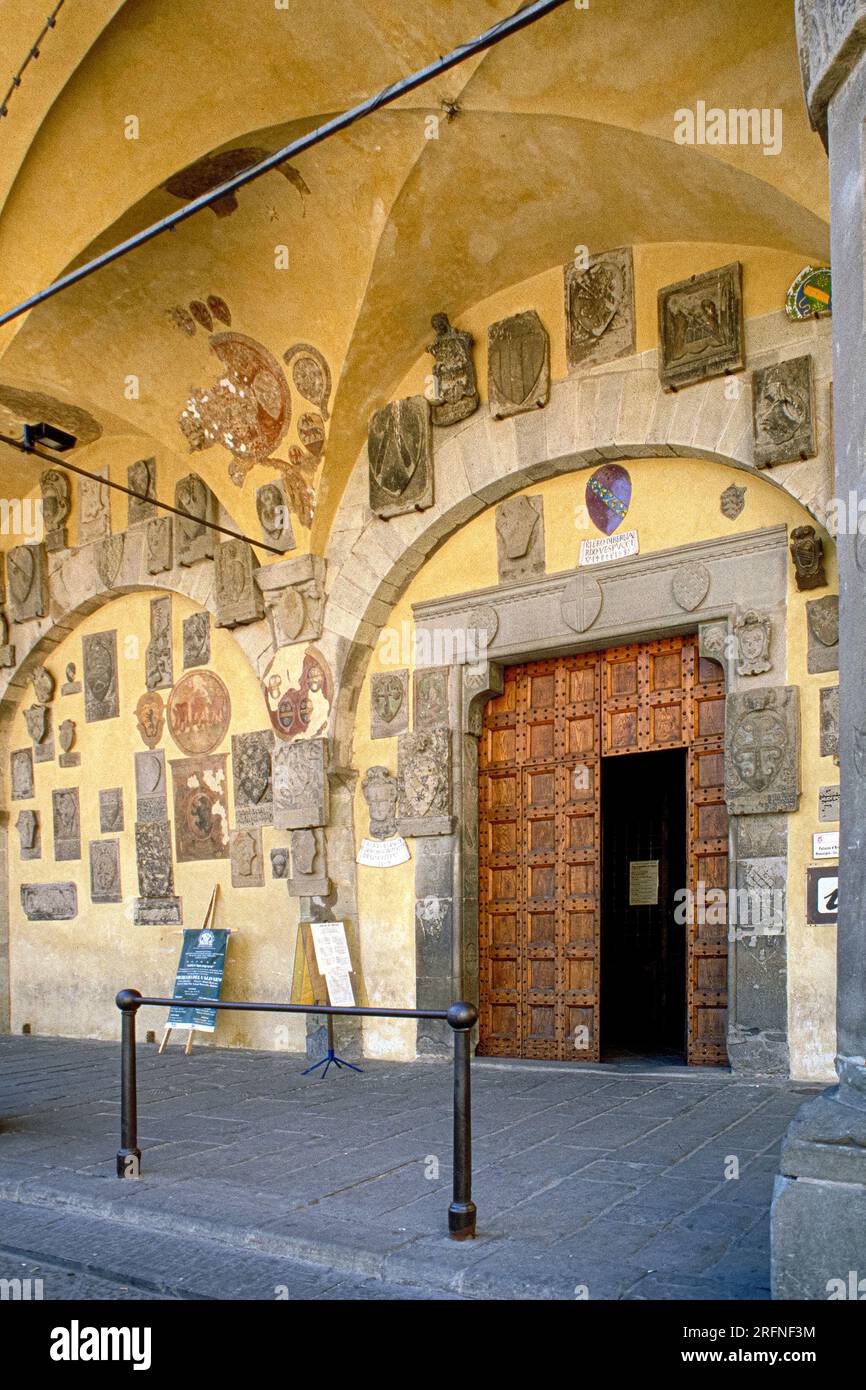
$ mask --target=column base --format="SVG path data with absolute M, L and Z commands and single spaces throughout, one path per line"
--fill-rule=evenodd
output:
M 796 1115 L 785 1137 L 771 1211 L 771 1245 L 772 1291 L 774 1299 L 825 1300 L 853 1298 L 866 1301 L 866 1070 L 861 1059 L 838 1059 L 839 1084 L 807 1102 Z

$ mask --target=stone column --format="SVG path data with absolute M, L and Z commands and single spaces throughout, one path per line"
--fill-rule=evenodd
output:
M 819 1299 L 862 1296 L 866 1282 L 866 690 L 863 634 L 866 615 L 866 532 L 837 536 L 840 579 L 840 693 L 841 843 L 837 965 L 837 1085 L 803 1106 L 786 1135 L 772 1209 L 772 1269 L 774 1298 Z M 797 0 L 797 26 L 804 89 L 810 117 L 828 149 L 830 161 L 836 495 L 863 497 L 866 486 L 866 255 L 866 158 L 863 153 L 866 118 L 866 0 Z

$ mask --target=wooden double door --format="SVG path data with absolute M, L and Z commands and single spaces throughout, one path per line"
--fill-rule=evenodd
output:
M 682 902 L 683 972 L 686 1053 L 689 1064 L 725 1063 L 727 948 L 724 913 L 703 911 L 699 888 L 727 888 L 728 821 L 724 798 L 724 680 L 720 666 L 697 655 L 697 638 L 689 635 L 506 668 L 503 694 L 487 703 L 479 759 L 479 840 L 480 1054 L 590 1061 L 600 1060 L 605 1026 L 601 1013 L 602 830 L 601 793 L 606 759 L 685 748 L 686 867 L 693 911 Z

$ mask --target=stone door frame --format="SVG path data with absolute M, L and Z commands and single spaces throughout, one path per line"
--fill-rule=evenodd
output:
M 485 703 L 502 691 L 504 666 L 697 631 L 702 652 L 733 635 L 736 618 L 752 608 L 771 616 L 773 627 L 770 672 L 752 676 L 738 675 L 736 658 L 724 660 L 726 693 L 785 686 L 788 540 L 785 524 L 728 537 L 702 541 L 621 561 L 413 604 L 417 635 L 428 634 L 425 645 L 438 665 L 449 637 L 485 626 L 490 637 L 483 661 L 457 661 L 451 666 L 449 716 L 452 737 L 454 834 L 415 838 L 417 1007 L 441 1007 L 455 998 L 478 999 L 479 954 L 478 935 L 478 749 Z M 741 1073 L 787 1073 L 786 936 L 728 941 L 728 1048 L 731 1065 Z M 730 817 L 728 888 L 743 887 L 756 854 L 751 815 Z M 676 582 L 687 567 L 705 571 L 709 581 L 703 601 L 687 610 L 674 594 L 683 590 Z M 787 833 L 780 854 L 767 855 L 769 840 L 763 846 L 764 871 L 785 882 Z M 594 620 L 586 622 L 596 604 L 575 604 L 576 585 L 598 585 L 602 601 Z M 436 1030 L 419 1027 L 418 1052 L 438 1052 L 443 1044 Z M 435 916 L 445 927 L 435 942 L 419 926 L 431 918 L 430 899 L 438 900 Z M 756 1009 L 755 985 L 763 995 Z

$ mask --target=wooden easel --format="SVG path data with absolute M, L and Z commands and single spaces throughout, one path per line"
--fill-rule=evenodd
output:
M 215 903 L 219 885 L 215 883 L 210 901 L 199 930 L 204 930 L 212 920 L 215 908 Z M 166 1023 L 163 1036 L 158 1048 L 158 1056 L 163 1053 L 171 1037 L 172 1028 Z M 194 1026 L 190 1025 L 188 1032 L 188 1038 L 184 1048 L 184 1055 L 190 1055 L 193 1043 Z

